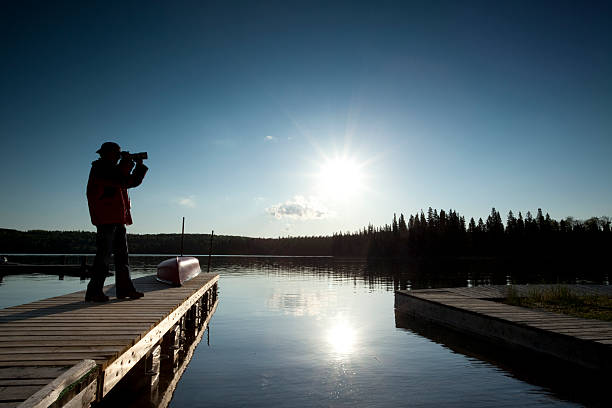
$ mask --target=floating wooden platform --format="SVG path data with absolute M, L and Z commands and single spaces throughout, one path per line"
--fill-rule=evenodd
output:
M 451 327 L 456 330 L 484 337 L 497 342 L 502 341 L 508 345 L 523 347 L 577 364 L 591 369 L 608 371 L 612 370 L 612 323 L 597 320 L 585 319 L 543 311 L 507 305 L 492 300 L 506 297 L 509 287 L 504 285 L 483 287 L 430 289 L 403 291 L 395 291 L 395 307 L 398 312 L 412 315 Z M 600 285 L 562 285 L 579 294 L 595 294 L 612 296 L 612 287 Z M 527 294 L 530 290 L 541 289 L 557 285 L 512 285 L 519 295 Z
M 146 293 L 145 297 L 137 300 L 119 300 L 114 297 L 114 285 L 104 288 L 112 301 L 105 303 L 84 302 L 84 291 L 73 293 L 0 310 L 0 407 L 46 407 L 69 394 L 74 394 L 75 398 L 65 406 L 88 406 L 90 402 L 100 400 L 137 364 L 150 359 L 149 373 L 155 382 L 155 370 L 159 368 L 160 350 L 173 361 L 181 347 L 180 343 L 185 331 L 191 329 L 193 334 L 205 327 L 216 307 L 218 274 L 200 274 L 180 287 L 171 287 L 157 282 L 154 275 L 133 280 L 137 289 Z

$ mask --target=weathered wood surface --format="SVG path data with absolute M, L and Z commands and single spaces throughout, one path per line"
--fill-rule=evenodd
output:
M 138 290 L 145 292 L 145 297 L 137 300 L 119 300 L 114 297 L 114 285 L 105 286 L 105 292 L 111 297 L 111 301 L 106 303 L 84 302 L 84 291 L 59 296 L 0 310 L 0 406 L 17 406 L 73 366 L 87 359 L 92 360 L 105 372 L 117 360 L 124 361 L 131 367 L 134 359 L 142 357 L 181 316 L 200 297 L 218 281 L 218 274 L 201 274 L 179 287 L 172 287 L 156 282 L 154 275 L 133 280 Z M 113 379 L 105 373 L 103 386 L 106 393 L 129 369 L 125 366 L 120 370 L 113 369 Z M 92 391 L 90 387 L 82 392 L 84 398 L 88 398 Z M 134 358 L 127 358 L 130 354 L 134 352 Z
M 541 352 L 547 353 L 591 368 L 612 370 L 612 323 L 589 319 L 585 319 L 544 311 L 502 304 L 491 300 L 505 297 L 509 289 L 506 285 L 484 287 L 429 289 L 396 292 L 395 306 L 398 311 L 412 314 L 450 326 L 458 330 L 525 347 Z M 563 285 L 576 294 L 589 295 L 612 295 L 612 287 L 596 285 Z M 513 285 L 513 290 L 520 295 L 525 295 L 532 291 L 555 287 L 560 285 Z
M 29 397 L 27 400 L 20 404 L 20 408 L 46 408 L 54 402 L 56 401 L 60 394 L 65 388 L 78 381 L 78 380 L 89 372 L 97 367 L 95 361 L 91 360 L 83 360 L 83 361 L 75 365 L 63 373 L 58 377 Z
M 531 284 L 527 285 L 497 285 L 435 289 L 425 289 L 412 291 L 416 293 L 434 293 L 438 292 L 445 293 L 451 293 L 465 297 L 483 299 L 490 299 L 503 298 L 507 296 L 510 289 L 514 290 L 519 296 L 525 296 L 534 291 L 539 291 L 562 287 L 567 289 L 577 295 L 599 295 L 612 296 L 612 286 L 608 285 L 594 285 L 578 284 L 574 285 L 566 284 Z

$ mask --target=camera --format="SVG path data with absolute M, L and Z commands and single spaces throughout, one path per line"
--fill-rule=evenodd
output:
M 149 158 L 147 152 L 132 153 L 125 151 L 121 152 L 122 159 L 140 160 L 144 160 Z

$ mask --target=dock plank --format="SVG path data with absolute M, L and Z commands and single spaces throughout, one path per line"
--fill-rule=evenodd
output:
M 55 345 L 51 346 L 41 346 L 39 345 L 27 347 L 16 345 L 11 348 L 6 347 L 4 348 L 0 348 L 0 355 L 27 354 L 31 355 L 40 354 L 72 353 L 88 353 L 92 352 L 99 353 L 115 353 L 120 351 L 125 347 L 118 345 L 114 346 L 100 345 L 90 345 L 76 346 L 72 345 L 66 346 L 59 346 Z
M 0 386 L 0 401 L 23 401 L 36 392 L 41 388 L 40 385 L 24 385 L 19 387 L 11 386 Z
M 11 344 L 39 344 L 48 343 L 48 345 L 64 344 L 79 344 L 78 342 L 85 344 L 107 344 L 112 341 L 112 344 L 121 344 L 128 343 L 136 339 L 133 334 L 116 335 L 107 333 L 99 334 L 93 334 L 88 331 L 86 335 L 55 335 L 33 336 L 12 336 L 6 337 L 6 341 L 0 342 L 0 345 Z
M 62 366 L 66 366 L 70 367 L 82 361 L 84 359 L 60 360 L 59 359 L 55 361 L 20 361 L 4 362 L 0 362 L 0 368 L 23 367 L 30 369 L 35 369 L 39 367 L 43 368 L 50 367 Z M 101 362 L 105 361 L 105 359 L 97 359 Z
M 106 359 L 117 354 L 116 352 L 87 351 L 83 352 L 58 352 L 51 355 L 44 353 L 16 353 L 9 355 L 0 354 L 0 364 L 4 364 L 10 362 L 26 362 L 28 361 L 37 362 L 61 360 L 75 360 L 79 361 L 88 358 L 95 360 L 99 360 Z
M 129 335 L 119 335 L 106 333 L 102 334 L 91 334 L 80 336 L 69 336 L 64 333 L 60 335 L 41 335 L 37 336 L 23 335 L 10 335 L 2 336 L 2 340 L 0 342 L 0 347 L 4 344 L 23 344 L 32 343 L 49 342 L 52 344 L 56 344 L 58 340 L 69 342 L 72 344 L 77 344 L 80 340 L 86 344 L 94 344 L 98 341 L 102 344 L 108 344 L 105 342 L 121 342 L 117 344 L 122 344 L 127 340 L 133 339 L 133 336 Z
M 33 385 L 42 386 L 46 385 L 49 381 L 49 379 L 44 378 L 42 379 L 16 379 L 4 380 L 0 380 L 0 387 L 7 386 L 16 386 Z

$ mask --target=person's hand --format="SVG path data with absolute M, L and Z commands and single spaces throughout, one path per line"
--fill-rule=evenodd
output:
M 143 159 L 141 158 L 135 158 L 134 161 L 137 165 L 142 165 L 143 163 Z
M 124 171 L 131 172 L 134 166 L 134 161 L 132 157 L 130 156 L 128 152 L 122 152 L 122 155 L 121 160 L 119 163 L 119 165 Z

